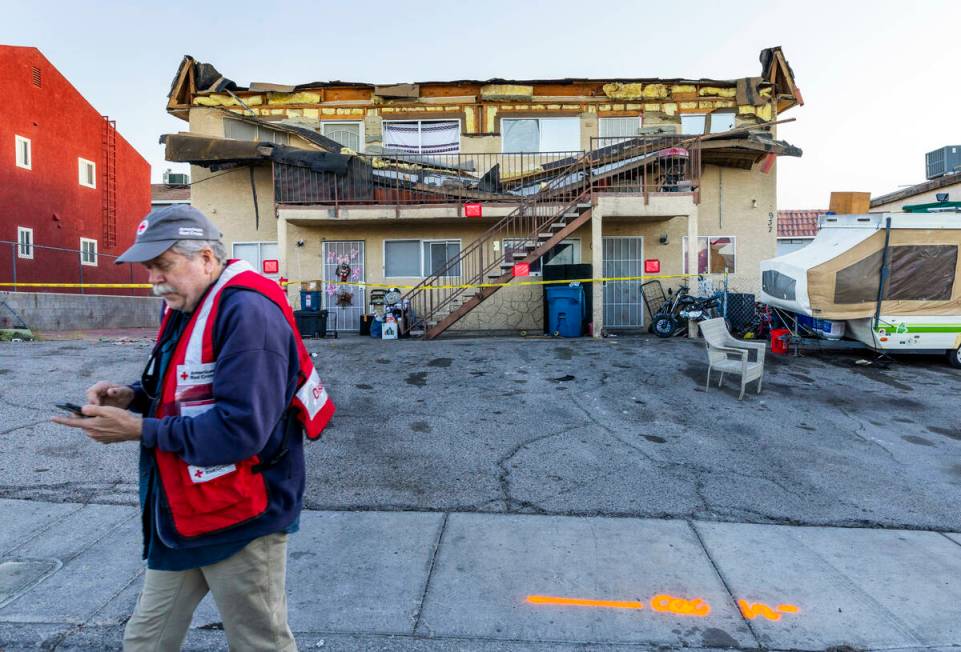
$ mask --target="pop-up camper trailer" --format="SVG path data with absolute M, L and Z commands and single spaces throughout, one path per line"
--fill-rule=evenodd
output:
M 884 213 L 861 215 L 826 215 L 819 218 L 820 229 L 811 244 L 788 254 L 761 262 L 763 302 L 796 314 L 802 322 L 813 323 L 822 336 L 841 332 L 873 349 L 897 352 L 947 352 L 952 366 L 961 367 L 961 255 L 961 212 L 939 213 Z

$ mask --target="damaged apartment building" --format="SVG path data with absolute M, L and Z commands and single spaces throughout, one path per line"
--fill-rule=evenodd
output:
M 192 203 L 222 227 L 229 252 L 268 273 L 296 281 L 322 280 L 324 303 L 337 330 L 354 331 L 368 308 L 370 284 L 400 287 L 413 312 L 412 331 L 432 339 L 448 330 L 536 332 L 544 328 L 543 287 L 523 281 L 558 277 L 558 269 L 572 269 L 591 278 L 630 278 L 590 284 L 588 291 L 592 332 L 644 328 L 647 321 L 638 276 L 659 275 L 675 286 L 683 273 L 729 279 L 732 287 L 753 293 L 759 285 L 759 262 L 776 254 L 776 157 L 801 155 L 801 150 L 775 138 L 784 112 L 803 101 L 781 48 L 762 50 L 760 76 L 735 79 L 591 79 L 430 81 L 389 85 L 332 81 L 291 85 L 252 83 L 244 87 L 222 76 L 213 66 L 186 56 L 174 78 L 166 109 L 189 124 L 189 130 L 164 136 L 167 160 L 192 164 Z M 517 263 L 525 263 L 530 275 L 516 279 Z M 288 287 L 292 303 L 300 284 Z

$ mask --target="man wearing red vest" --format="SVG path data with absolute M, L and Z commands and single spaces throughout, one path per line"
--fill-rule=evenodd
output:
M 143 592 L 124 633 L 124 650 L 179 650 L 197 604 L 209 590 L 217 603 L 231 650 L 296 650 L 296 644 L 287 623 L 285 577 L 287 535 L 298 530 L 305 480 L 303 437 L 318 439 L 334 410 L 297 330 L 283 290 L 242 261 L 227 261 L 218 229 L 200 212 L 189 206 L 175 205 L 152 211 L 138 228 L 135 243 L 116 262 L 144 263 L 155 293 L 166 303 L 157 341 L 140 382 L 125 385 L 102 381 L 89 388 L 82 418 L 55 418 L 56 422 L 82 429 L 97 442 L 140 441 L 140 486 L 146 570 Z

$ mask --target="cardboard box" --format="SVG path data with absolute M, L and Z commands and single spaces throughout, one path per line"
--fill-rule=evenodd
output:
M 838 214 L 865 214 L 869 212 L 870 206 L 871 192 L 831 192 L 829 211 Z

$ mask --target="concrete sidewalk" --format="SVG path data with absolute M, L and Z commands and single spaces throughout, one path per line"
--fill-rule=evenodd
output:
M 840 645 L 871 649 L 930 649 L 961 645 L 961 536 L 936 532 L 807 527 L 617 518 L 421 512 L 304 512 L 301 532 L 290 539 L 288 584 L 290 620 L 302 649 L 349 650 L 525 650 L 622 649 L 626 647 L 751 648 L 818 650 Z M 0 649 L 117 649 L 123 624 L 133 608 L 142 580 L 139 521 L 134 507 L 0 499 Z M 187 649 L 227 649 L 216 609 L 207 598 L 197 612 Z M 563 603 L 572 600 L 613 601 L 608 605 L 578 606 Z

